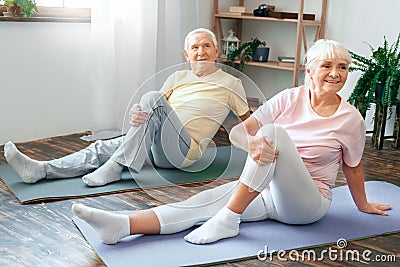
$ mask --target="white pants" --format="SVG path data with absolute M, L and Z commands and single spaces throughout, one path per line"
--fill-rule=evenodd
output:
M 279 151 L 279 155 L 275 163 L 263 165 L 256 164 L 251 157 L 248 157 L 243 171 L 240 177 L 240 182 L 261 193 L 254 199 L 241 216 L 241 221 L 258 221 L 268 219 L 272 219 L 291 224 L 307 224 L 317 221 L 326 214 L 330 206 L 331 201 L 321 195 L 304 164 L 294 144 L 286 132 L 282 127 L 271 124 L 261 128 L 257 134 L 271 138 Z M 206 221 L 224 207 L 232 195 L 235 187 L 238 182 L 234 181 L 209 190 L 204 191 L 182 202 L 160 206 L 153 209 L 161 224 L 161 234 L 175 233 L 189 228 L 199 222 Z

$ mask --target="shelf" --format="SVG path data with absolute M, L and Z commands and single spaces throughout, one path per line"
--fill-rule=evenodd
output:
M 225 13 L 217 13 L 216 12 L 215 17 L 219 18 L 228 19 L 240 19 L 251 20 L 268 21 L 285 22 L 294 23 L 298 23 L 298 19 L 282 19 L 270 17 L 260 17 L 245 13 L 246 14 L 241 15 Z M 311 26 L 319 26 L 321 25 L 321 21 L 309 20 L 302 20 L 302 24 L 304 25 Z
M 37 16 L 27 17 L 8 17 L 0 16 L 0 23 L 1 21 L 8 22 L 52 22 L 73 23 L 89 23 L 91 22 L 91 18 L 83 18 L 63 17 L 41 17 Z
M 249 61 L 250 62 L 246 62 L 245 65 L 261 67 L 268 68 L 277 69 L 281 70 L 294 71 L 295 70 L 294 66 L 290 67 L 286 66 L 280 66 L 279 67 L 278 62 L 274 61 L 261 62 Z M 218 61 L 223 63 L 227 61 L 226 58 L 219 58 Z M 305 70 L 304 66 L 299 66 L 301 67 L 297 70 Z M 240 62 L 239 60 L 235 60 L 234 63 L 236 64 L 240 64 Z
M 267 24 L 288 23 L 292 23 L 296 28 L 295 43 L 292 44 L 295 46 L 295 52 L 293 55 L 296 60 L 293 65 L 280 65 L 277 61 L 259 62 L 254 62 L 252 61 L 245 63 L 246 65 L 271 69 L 290 71 L 292 72 L 292 86 L 298 86 L 300 72 L 305 70 L 305 67 L 301 65 L 300 59 L 303 51 L 306 55 L 308 47 L 307 41 L 311 39 L 307 36 L 310 32 L 306 30 L 307 27 L 315 29 L 314 41 L 324 38 L 326 15 L 327 0 L 320 0 L 321 6 L 318 20 L 314 20 L 319 14 L 310 14 L 304 13 L 304 8 L 305 0 L 298 0 L 298 7 L 297 12 L 271 12 L 269 17 L 264 17 L 254 16 L 253 13 L 232 13 L 219 11 L 219 0 L 214 0 L 213 11 L 213 30 L 219 41 L 224 39 L 223 32 L 222 21 L 227 20 L 232 24 L 239 39 L 241 39 L 243 27 L 243 24 L 249 21 L 256 21 L 263 24 L 267 27 L 272 26 L 276 27 L 278 25 L 269 25 Z M 245 6 L 244 4 L 245 0 L 237 0 L 237 6 Z M 226 61 L 226 59 L 219 59 L 220 63 Z M 234 64 L 241 64 L 238 59 Z

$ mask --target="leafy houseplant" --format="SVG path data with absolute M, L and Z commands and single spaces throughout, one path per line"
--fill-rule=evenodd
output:
M 35 0 L 4 0 L 4 5 L 8 8 L 8 12 L 10 12 L 15 16 L 20 16 L 22 15 L 26 17 L 30 17 L 35 14 L 39 12 L 38 11 Z
M 362 74 L 357 82 L 355 87 L 348 100 L 352 104 L 357 108 L 363 116 L 365 118 L 366 111 L 370 108 L 370 104 L 374 97 L 377 104 L 388 107 L 392 107 L 397 100 L 400 83 L 400 55 L 399 50 L 400 38 L 400 34 L 399 34 L 395 43 L 390 46 L 384 36 L 384 45 L 374 50 L 369 44 L 372 54 L 369 58 L 362 56 L 350 51 L 354 61 L 350 67 L 350 71 L 359 70 L 363 73 Z
M 235 65 L 234 64 L 234 62 L 237 58 L 241 58 L 240 59 L 239 69 L 242 71 L 246 62 L 249 62 L 252 58 L 253 53 L 255 49 L 261 46 L 265 46 L 266 42 L 261 41 L 257 38 L 252 38 L 251 41 L 243 43 L 237 50 L 235 50 L 228 54 L 227 59 L 227 64 L 231 66 Z

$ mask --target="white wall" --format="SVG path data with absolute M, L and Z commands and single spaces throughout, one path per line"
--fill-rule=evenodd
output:
M 393 42 L 399 32 L 400 19 L 398 12 L 400 9 L 400 1 L 396 0 L 389 0 L 381 1 L 378 6 L 375 0 L 328 0 L 326 28 L 325 33 L 325 38 L 334 39 L 344 44 L 352 51 L 366 55 L 369 55 L 369 47 L 362 42 L 368 42 L 374 47 L 383 43 L 383 36 L 386 36 L 389 42 Z M 266 41 L 271 48 L 270 53 L 270 60 L 276 60 L 278 55 L 293 55 L 295 51 L 294 43 L 295 45 L 296 24 L 292 23 L 270 22 L 251 21 L 243 20 L 243 33 L 242 40 L 247 41 L 254 36 Z M 246 66 L 244 72 L 254 79 L 266 95 L 268 97 L 285 87 L 291 86 L 291 72 L 269 70 Z M 268 4 L 275 5 L 277 11 L 297 12 L 298 5 L 298 1 L 294 0 L 269 0 Z M 305 13 L 316 14 L 318 20 L 321 6 L 321 0 L 305 0 Z M 266 2 L 261 0 L 245 0 L 246 12 L 250 12 L 261 4 Z M 352 73 L 347 85 L 344 89 L 343 95 L 347 96 L 358 77 L 356 73 Z M 226 0 L 220 0 L 220 11 L 228 11 L 229 5 L 234 5 L 236 1 Z M 224 32 L 229 31 L 229 23 L 224 21 Z M 315 31 L 310 26 L 308 33 L 314 35 Z M 308 45 L 312 44 L 312 40 L 308 40 Z
M 382 45 L 385 37 L 390 44 L 394 42 L 400 32 L 400 18 L 399 14 L 400 8 L 400 1 L 396 0 L 387 0 L 381 1 L 377 5 L 377 1 L 369 0 L 354 0 L 350 1 L 346 0 L 328 0 L 326 38 L 334 39 L 341 42 L 353 52 L 367 56 L 371 55 L 370 47 L 365 42 L 371 45 L 375 48 Z M 347 99 L 351 92 L 360 75 L 360 72 L 354 72 L 349 75 L 348 81 L 340 94 Z M 373 121 L 374 106 L 372 106 L 370 111 L 367 113 L 366 122 L 368 131 L 373 129 L 372 121 Z M 386 135 L 392 135 L 394 121 L 393 117 L 387 122 Z
M 68 23 L 42 23 L 0 22 L 0 51 L 8 51 L 0 54 L 0 145 L 8 141 L 21 142 L 48 137 L 85 131 L 92 129 L 92 100 L 91 95 L 92 89 L 90 83 L 91 78 L 90 47 L 90 24 Z M 198 26 L 210 28 L 213 0 L 181 0 L 182 10 L 189 10 L 193 12 L 182 12 L 182 31 L 188 31 Z M 171 43 L 167 43 L 168 51 L 172 52 L 167 56 L 178 55 L 179 60 L 183 60 L 183 42 L 177 47 L 171 47 Z M 199 16 L 189 15 L 199 10 Z M 174 36 L 183 40 L 185 36 Z
M 10 140 L 16 142 L 25 141 L 89 130 L 91 117 L 89 48 L 90 42 L 90 24 L 68 23 L 48 23 L 0 22 L 0 49 L 1 53 L 0 60 L 0 145 Z
M 376 1 L 370 0 L 328 0 L 325 38 L 337 40 L 342 43 L 352 51 L 366 56 L 370 55 L 369 47 L 364 42 L 370 43 L 373 47 L 377 47 L 383 43 L 383 38 L 385 35 L 389 43 L 393 43 L 400 31 L 400 17 L 398 13 L 400 9 L 400 0 L 392 0 Z M 257 37 L 267 42 L 271 46 L 270 55 L 270 60 L 276 60 L 277 56 L 287 54 L 288 56 L 294 54 L 294 48 L 296 29 L 296 24 L 285 23 L 250 21 L 243 21 L 243 40 L 246 41 L 253 37 Z M 280 90 L 291 86 L 292 75 L 291 72 L 266 69 L 246 66 L 244 72 L 255 81 L 266 97 L 270 97 Z M 298 1 L 294 0 L 270 0 L 266 3 L 276 6 L 276 11 L 280 11 L 297 12 Z M 342 97 L 347 99 L 358 78 L 360 73 L 355 72 L 350 74 L 347 82 L 341 93 Z M 320 12 L 321 0 L 305 0 L 305 13 L 312 13 L 317 14 L 317 20 Z M 246 0 L 245 4 L 248 12 L 252 12 L 260 4 L 266 2 L 261 0 Z M 371 129 L 371 124 L 373 107 L 367 116 L 367 128 Z M 229 5 L 234 5 L 235 1 L 231 1 L 227 0 L 230 4 L 221 5 L 221 11 L 226 11 Z M 387 135 L 392 130 L 393 118 L 388 124 Z M 229 30 L 229 26 L 225 26 L 224 31 Z M 314 33 L 310 27 L 309 33 Z M 309 39 L 308 46 L 312 43 Z
M 388 0 L 380 1 L 377 6 L 377 1 L 369 0 L 328 0 L 326 38 L 334 39 L 341 42 L 352 51 L 367 56 L 371 54 L 369 47 L 365 42 L 375 47 L 381 46 L 385 35 L 389 43 L 393 43 L 400 32 L 400 18 L 399 14 L 400 8 L 400 1 L 396 0 Z M 351 91 L 355 83 L 359 76 L 359 73 L 351 73 L 347 84 L 343 91 L 343 95 L 348 95 Z
M 268 21 L 243 20 L 243 25 L 241 41 L 246 42 L 256 37 L 263 41 L 265 41 L 270 48 L 269 60 L 276 61 L 278 56 L 294 56 L 295 50 L 297 23 L 287 23 Z M 249 76 L 258 86 L 266 98 L 269 98 L 278 92 L 285 88 L 291 87 L 293 74 L 291 71 L 268 69 L 249 66 L 245 66 L 243 72 Z M 298 8 L 298 1 L 294 0 L 270 0 L 266 3 L 276 6 L 275 11 L 293 12 L 297 12 Z M 321 0 L 305 0 L 305 13 L 309 13 L 316 14 L 318 20 L 320 18 Z M 261 4 L 267 2 L 260 0 L 245 0 L 246 12 L 251 13 Z M 219 10 L 223 12 L 227 12 L 230 5 L 234 5 L 238 1 L 220 0 Z M 227 32 L 232 26 L 229 20 L 222 20 L 224 36 L 227 36 Z M 315 34 L 316 27 L 307 28 L 307 35 L 311 37 L 308 43 L 310 45 Z M 247 94 L 251 96 L 256 96 L 256 92 L 251 91 Z
M 32 23 L 0 22 L 0 49 L 2 53 L 0 57 L 0 145 L 9 140 L 17 142 L 89 130 L 91 126 L 90 49 L 90 24 L 58 23 Z M 355 52 L 369 56 L 369 48 L 362 42 L 367 42 L 374 46 L 380 45 L 383 41 L 385 35 L 389 42 L 393 42 L 399 31 L 400 17 L 397 13 L 400 9 L 400 1 L 396 0 L 373 1 L 369 0 L 328 0 L 326 31 L 326 38 L 338 40 Z M 274 60 L 278 55 L 294 51 L 295 24 L 256 23 L 251 22 L 244 25 L 244 38 L 252 38 L 251 31 L 263 33 L 259 35 L 271 45 L 270 59 Z M 266 97 L 271 96 L 282 89 L 291 86 L 291 72 L 245 66 L 245 72 L 261 89 Z M 196 7 L 200 12 L 195 24 L 202 27 L 211 27 L 212 15 L 212 0 L 197 0 Z M 267 2 L 276 6 L 277 10 L 296 12 L 298 0 L 271 0 Z M 320 0 L 306 0 L 306 13 L 319 13 Z M 354 86 L 359 74 L 352 72 L 342 94 L 345 98 Z M 265 1 L 256 0 L 245 0 L 249 12 Z M 234 5 L 237 1 L 229 0 L 220 0 L 225 6 Z M 177 48 L 181 51 L 182 47 Z

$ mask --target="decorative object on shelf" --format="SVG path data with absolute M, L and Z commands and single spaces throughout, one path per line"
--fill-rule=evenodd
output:
M 295 57 L 279 56 L 278 57 L 278 65 L 280 66 L 289 67 L 293 67 L 295 62 Z
M 240 59 L 239 68 L 242 71 L 246 62 L 250 61 L 256 48 L 265 46 L 267 42 L 261 41 L 257 38 L 252 38 L 251 41 L 243 43 L 238 49 L 231 52 L 227 57 L 227 64 L 231 66 L 235 65 L 234 64 L 234 61 L 238 58 Z
M 253 15 L 255 16 L 264 17 L 268 17 L 270 14 L 270 10 L 266 4 L 260 4 L 258 8 L 253 10 Z
M 269 53 L 270 48 L 268 47 L 258 47 L 254 49 L 252 56 L 252 60 L 256 62 L 266 62 L 268 61 Z
M 298 19 L 298 13 L 290 12 L 272 12 L 271 10 L 269 17 L 273 18 L 282 19 Z M 315 20 L 315 14 L 304 14 L 303 12 L 303 20 Z
M 7 7 L 1 4 L 0 3 L 0 16 L 3 16 L 5 12 L 6 14 L 7 12 Z M 1 3 L 1 0 L 0 2 Z
M 229 13 L 240 15 L 245 13 L 246 12 L 246 8 L 243 6 L 233 6 L 229 7 Z
M 228 37 L 221 40 L 222 44 L 222 53 L 221 57 L 226 58 L 234 51 L 239 49 L 239 45 L 240 41 L 234 34 L 233 30 L 229 30 L 229 35 Z
M 235 0 L 214 0 L 213 11 L 213 23 L 212 28 L 219 41 L 225 37 L 223 33 L 230 28 L 224 28 L 223 21 L 228 21 L 230 25 L 235 24 L 234 29 L 237 29 L 237 35 L 239 39 L 244 40 L 242 33 L 243 29 L 246 29 L 246 36 L 258 36 L 257 32 L 262 31 L 262 27 L 254 26 L 264 24 L 267 28 L 271 27 L 275 28 L 283 24 L 296 24 L 297 28 L 296 32 L 293 37 L 294 42 L 288 42 L 282 45 L 279 50 L 284 52 L 288 50 L 289 45 L 295 45 L 294 53 L 288 55 L 295 56 L 296 60 L 300 58 L 304 47 L 308 47 L 307 40 L 316 40 L 324 38 L 326 17 L 326 11 L 328 0 L 315 0 L 321 5 L 318 14 L 305 14 L 305 0 L 296 0 L 290 1 L 292 6 L 297 2 L 298 9 L 293 12 L 281 12 L 278 7 L 266 5 L 270 12 L 269 17 L 261 17 L 252 15 L 253 8 L 249 10 L 248 6 L 256 1 Z M 256 63 L 248 63 L 256 68 L 261 68 L 267 71 L 270 69 L 290 71 L 292 78 L 292 87 L 298 86 L 304 71 L 304 66 L 294 63 L 290 66 L 283 66 L 278 62 Z M 247 6 L 247 13 L 235 14 L 219 11 L 230 6 Z M 282 34 L 290 35 L 292 31 L 282 30 Z M 227 65 L 233 65 L 233 61 L 228 60 Z M 258 5 L 265 1 L 259 1 Z M 249 23 L 255 24 L 249 26 Z M 243 68 L 244 62 L 240 68 Z M 281 63 L 285 65 L 290 63 Z M 270 49 L 274 49 L 272 46 Z
M 354 60 L 350 67 L 350 71 L 360 70 L 362 74 L 358 80 L 348 100 L 352 104 L 358 109 L 365 119 L 366 112 L 370 107 L 372 100 L 374 100 L 378 105 L 382 105 L 387 107 L 391 107 L 398 101 L 398 97 L 400 82 L 400 55 L 399 50 L 400 38 L 400 34 L 399 34 L 395 43 L 389 46 L 385 36 L 383 45 L 374 50 L 372 46 L 369 44 L 372 54 L 369 58 L 359 55 L 351 51 L 350 52 Z
M 10 13 L 14 16 L 19 16 L 30 17 L 35 14 L 39 12 L 38 11 L 35 0 L 2 0 L 4 1 L 0 1 L 0 3 L 4 3 L 4 5 L 9 9 L 7 9 L 9 14 Z
M 273 5 L 268 5 L 267 3 L 267 8 L 269 9 L 270 13 L 275 11 L 275 6 Z

